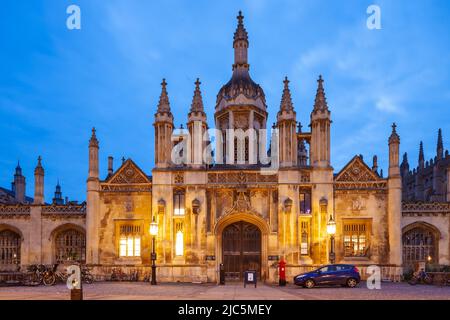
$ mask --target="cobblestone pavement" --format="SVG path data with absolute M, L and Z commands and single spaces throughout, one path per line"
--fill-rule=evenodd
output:
M 249 285 L 245 289 L 241 283 L 233 283 L 222 286 L 218 286 L 211 284 L 160 284 L 152 287 L 149 283 L 122 283 L 100 282 L 89 285 L 84 285 L 84 299 L 89 300 L 200 300 L 239 300 L 243 299 L 250 300 L 327 300 L 331 299 L 346 300 L 374 300 L 385 299 L 394 300 L 398 299 L 415 300 L 432 300 L 441 299 L 450 300 L 450 287 L 427 286 L 423 285 L 411 286 L 406 283 L 382 283 L 381 290 L 369 290 L 364 282 L 354 289 L 337 287 L 305 289 L 290 285 L 283 287 L 262 284 L 255 288 Z M 69 300 L 69 291 L 63 284 L 52 287 L 0 287 L 0 300 Z

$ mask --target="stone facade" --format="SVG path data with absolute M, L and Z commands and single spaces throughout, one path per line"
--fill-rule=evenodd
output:
M 327 227 L 330 221 L 336 222 L 334 255 L 336 263 L 353 263 L 364 269 L 371 264 L 380 265 L 388 277 L 400 275 L 402 266 L 426 259 L 432 263 L 449 264 L 450 215 L 448 189 L 448 152 L 440 157 L 435 163 L 439 170 L 433 170 L 433 198 L 411 198 L 410 184 L 418 180 L 417 173 L 406 170 L 405 160 L 399 165 L 400 138 L 394 125 L 386 146 L 389 150 L 389 172 L 386 178 L 379 172 L 376 156 L 371 169 L 360 156 L 355 156 L 342 170 L 335 174 L 330 155 L 331 139 L 331 114 L 325 95 L 324 80 L 319 76 L 316 96 L 310 118 L 310 132 L 304 132 L 297 120 L 287 77 L 284 84 L 280 107 L 271 137 L 277 144 L 271 144 L 269 153 L 250 129 L 259 130 L 267 128 L 267 108 L 263 89 L 251 79 L 247 60 L 248 36 L 243 23 L 243 17 L 240 13 L 233 43 L 235 58 L 231 80 L 220 89 L 215 107 L 214 122 L 223 143 L 216 137 L 215 153 L 202 157 L 204 150 L 212 147 L 200 89 L 200 80 L 196 81 L 191 108 L 187 118 L 187 128 L 174 129 L 167 82 L 163 79 L 161 94 L 154 118 L 155 138 L 155 167 L 149 177 L 130 159 L 124 160 L 116 171 L 113 167 L 113 158 L 109 157 L 107 177 L 103 180 L 99 171 L 100 144 L 94 129 L 89 144 L 89 171 L 87 179 L 87 201 L 81 205 L 62 200 L 61 189 L 57 187 L 52 205 L 46 204 L 43 197 L 44 173 L 40 157 L 35 172 L 35 199 L 26 198 L 20 186 L 26 181 L 16 169 L 14 191 L 5 191 L 4 203 L 0 208 L 0 239 L 5 239 L 3 268 L 11 267 L 11 256 L 18 265 L 37 263 L 51 264 L 63 260 L 81 260 L 92 266 L 99 277 L 107 276 L 115 266 L 128 270 L 139 269 L 144 273 L 150 271 L 152 240 L 149 230 L 152 221 L 158 225 L 158 232 L 155 238 L 156 261 L 159 281 L 218 282 L 218 268 L 223 264 L 228 279 L 242 278 L 242 270 L 256 269 L 260 278 L 270 282 L 277 282 L 277 264 L 281 258 L 286 260 L 288 276 L 328 263 L 332 249 Z M 231 130 L 242 131 L 245 135 L 237 138 Z M 432 200 L 436 202 L 419 202 L 415 200 Z M 275 161 L 280 167 L 271 168 Z

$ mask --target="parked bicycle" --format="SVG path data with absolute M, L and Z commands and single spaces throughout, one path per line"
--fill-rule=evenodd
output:
M 422 269 L 418 272 L 414 273 L 413 277 L 407 282 L 411 285 L 422 284 L 432 284 L 433 282 L 433 280 L 431 276 L 426 273 L 424 269 Z
M 47 270 L 47 268 L 43 265 L 31 265 L 27 267 L 27 276 L 24 282 L 25 285 L 37 286 L 43 283 L 43 281 L 44 275 Z
M 57 281 L 64 282 L 66 282 L 68 278 L 68 274 L 64 272 L 59 271 L 58 268 L 59 264 L 54 264 L 52 268 L 47 270 L 44 274 L 43 278 L 43 282 L 45 286 L 51 286 L 55 285 Z
M 82 267 L 81 265 L 81 274 L 82 282 L 89 284 L 92 284 L 94 281 L 94 276 L 90 273 L 90 269 L 87 266 L 83 265 Z

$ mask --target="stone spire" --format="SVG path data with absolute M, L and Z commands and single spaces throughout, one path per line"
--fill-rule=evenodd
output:
M 99 175 L 99 165 L 98 160 L 99 146 L 99 142 L 96 136 L 96 129 L 92 127 L 92 132 L 91 137 L 89 141 L 89 164 L 88 175 L 88 179 L 98 179 Z
M 235 32 L 234 37 L 233 45 L 235 53 L 235 58 L 233 68 L 233 70 L 238 68 L 239 69 L 241 68 L 249 70 L 249 67 L 247 58 L 249 42 L 248 39 L 248 34 L 244 26 L 243 21 L 244 17 L 241 11 L 239 11 L 239 15 L 237 16 L 238 22 L 237 28 Z
M 96 135 L 96 131 L 95 126 L 93 129 L 92 127 L 92 132 L 91 137 L 89 141 L 89 147 L 98 147 L 99 145 L 98 139 L 97 139 Z
M 35 181 L 34 200 L 34 204 L 35 204 L 39 205 L 44 204 L 44 169 L 42 166 L 41 160 L 42 160 L 41 156 L 39 156 L 37 165 L 34 171 Z
M 442 131 L 440 127 L 438 131 L 437 149 L 437 160 L 438 160 L 442 159 L 444 154 L 443 142 L 442 135 Z
M 26 183 L 25 178 L 22 174 L 22 170 L 19 162 L 19 160 L 15 170 L 14 179 L 13 184 L 12 182 L 13 187 L 14 195 L 16 201 L 20 203 L 24 203 L 25 201 L 25 191 Z
M 403 155 L 403 159 L 401 165 L 400 164 L 401 173 L 402 177 L 406 176 L 408 174 L 409 170 L 409 166 L 407 153 L 405 152 Z
M 203 104 L 202 95 L 201 93 L 200 86 L 201 83 L 198 77 L 195 83 L 195 89 L 190 112 L 204 112 L 204 108 Z
M 289 86 L 289 82 L 290 82 L 286 76 L 283 82 L 284 84 L 284 86 L 280 108 L 281 111 L 293 111 L 294 109 L 293 105 L 290 91 Z
M 64 201 L 62 197 L 61 186 L 59 181 L 58 179 L 55 189 L 54 197 L 52 201 L 53 204 L 60 205 L 64 204 Z
M 163 79 L 161 84 L 162 88 L 161 93 L 159 100 L 157 111 L 159 113 L 170 113 L 170 106 L 169 99 L 167 91 L 167 83 L 165 79 Z
M 318 86 L 315 99 L 314 107 L 314 111 L 324 110 L 328 110 L 328 106 L 327 103 L 324 89 L 323 85 L 324 79 L 323 81 L 322 75 L 320 75 L 318 81 L 317 79 L 318 85 Z
M 419 148 L 419 169 L 423 169 L 424 167 L 425 160 L 424 157 L 423 143 L 421 140 Z

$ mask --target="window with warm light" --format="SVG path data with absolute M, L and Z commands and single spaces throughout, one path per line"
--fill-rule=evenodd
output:
M 301 239 L 300 250 L 301 255 L 309 255 L 309 222 L 307 221 L 302 221 L 301 224 Z
M 358 219 L 345 219 L 344 222 L 344 233 L 343 237 L 344 241 L 344 255 L 347 257 L 367 257 L 369 250 L 369 240 L 371 229 L 371 219 L 356 220 Z
M 176 234 L 176 248 L 175 252 L 176 256 L 183 256 L 184 252 L 184 236 L 182 231 L 180 229 Z
M 183 216 L 185 213 L 185 195 L 183 190 L 176 190 L 174 193 L 174 215 L 177 216 Z
M 141 257 L 141 227 L 138 225 L 120 225 L 119 252 L 119 257 Z

